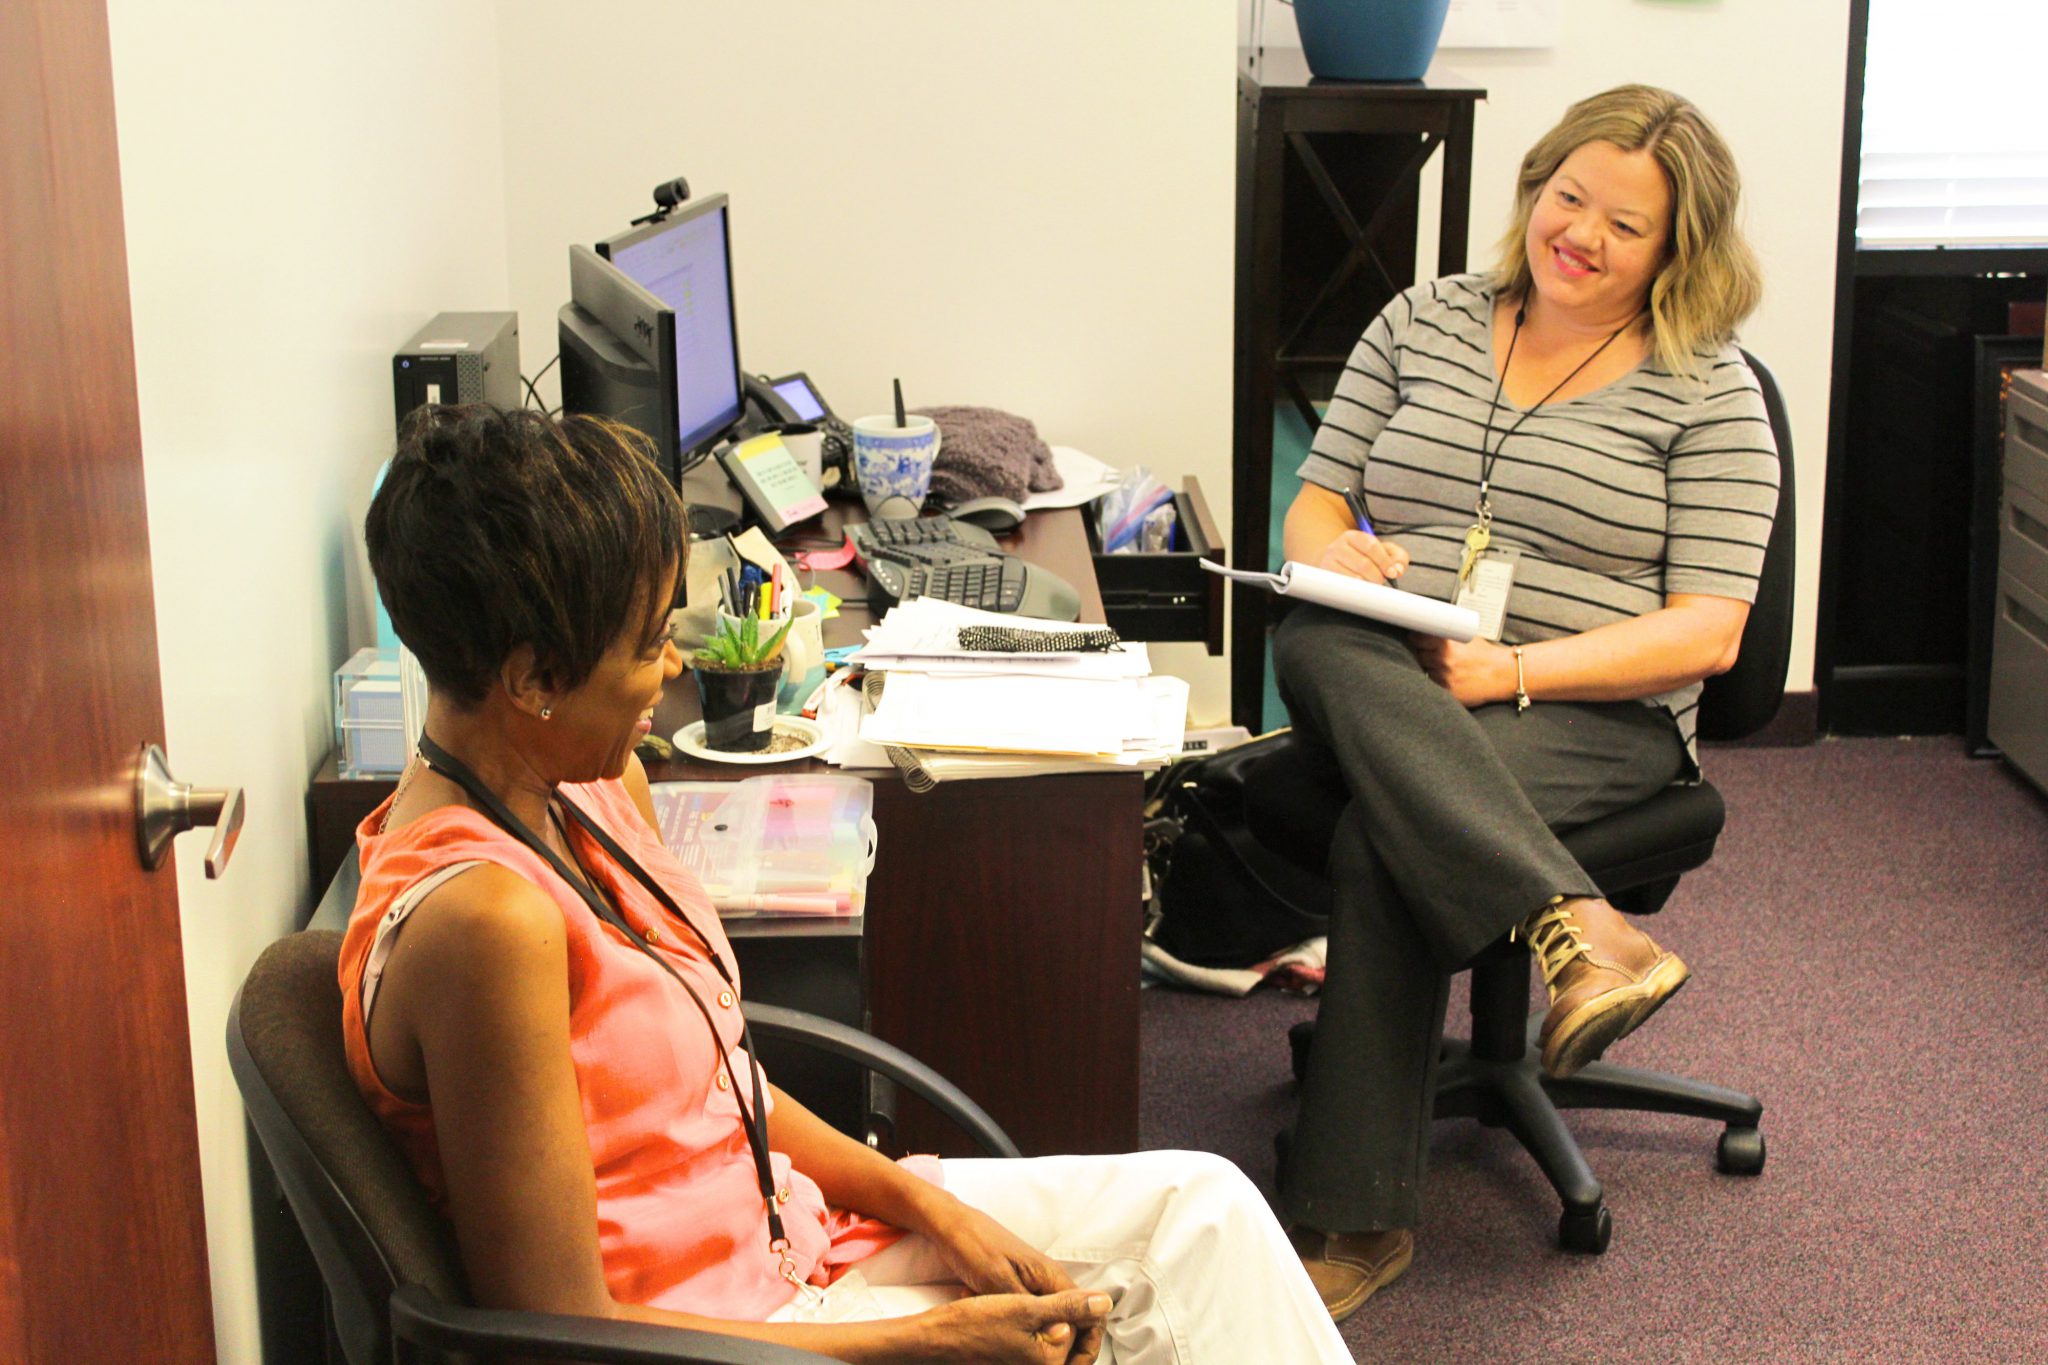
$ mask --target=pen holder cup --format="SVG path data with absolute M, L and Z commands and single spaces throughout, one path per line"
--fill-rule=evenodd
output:
M 790 617 L 792 624 L 782 646 L 786 664 L 781 699 L 784 710 L 797 710 L 824 678 L 823 609 L 815 599 L 797 596 L 791 606 Z
M 705 747 L 726 752 L 756 752 L 766 747 L 774 735 L 777 695 L 785 664 L 779 657 L 767 666 L 746 670 L 712 669 L 699 662 L 694 671 L 705 727 Z

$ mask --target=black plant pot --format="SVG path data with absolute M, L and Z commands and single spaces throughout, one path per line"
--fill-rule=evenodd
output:
M 767 746 L 774 734 L 777 694 L 783 670 L 779 657 L 772 666 L 744 671 L 711 670 L 700 665 L 694 669 L 705 726 L 705 746 L 711 749 L 730 752 L 755 752 Z

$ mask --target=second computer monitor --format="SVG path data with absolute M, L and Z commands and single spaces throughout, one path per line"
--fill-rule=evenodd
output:
M 736 314 L 733 301 L 726 195 L 720 194 L 685 204 L 664 219 L 599 242 L 596 250 L 616 267 L 668 306 L 675 316 L 676 435 L 682 461 L 723 437 L 741 418 L 743 393 L 737 349 Z

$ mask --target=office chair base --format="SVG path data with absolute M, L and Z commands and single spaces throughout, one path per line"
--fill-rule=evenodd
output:
M 1763 1136 L 1755 1127 L 1731 1125 L 1723 1133 L 1717 1148 L 1717 1168 L 1724 1174 L 1743 1176 L 1754 1176 L 1761 1173 L 1766 1160 L 1766 1146 Z
M 1579 1254 L 1596 1255 L 1604 1253 L 1608 1246 L 1612 1235 L 1612 1216 L 1602 1203 L 1589 1214 L 1581 1210 L 1568 1207 L 1561 1214 L 1558 1235 L 1559 1244 L 1562 1249 Z
M 1564 1080 L 1549 1078 L 1541 1070 L 1533 1040 L 1541 1020 L 1531 1020 L 1528 1044 L 1506 1057 L 1479 1056 L 1465 1039 L 1445 1039 L 1433 1112 L 1435 1119 L 1463 1117 L 1509 1130 L 1533 1158 L 1560 1198 L 1559 1246 L 1587 1255 L 1604 1252 L 1612 1235 L 1612 1223 L 1599 1182 L 1564 1121 L 1562 1109 L 1600 1109 L 1666 1113 L 1721 1121 L 1726 1126 L 1717 1150 L 1717 1168 L 1727 1174 L 1752 1176 L 1762 1172 L 1766 1147 L 1758 1127 L 1763 1107 L 1753 1096 L 1677 1076 L 1597 1061 Z M 1297 1081 L 1304 1075 L 1314 1039 L 1313 1019 L 1290 1028 L 1289 1041 Z

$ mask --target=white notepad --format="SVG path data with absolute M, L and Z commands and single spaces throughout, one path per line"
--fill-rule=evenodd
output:
M 1479 632 L 1480 620 L 1475 610 L 1288 560 L 1276 574 L 1227 569 L 1202 559 L 1202 568 L 1236 581 L 1266 589 L 1280 595 L 1302 599 L 1405 629 L 1458 642 L 1470 641 Z

